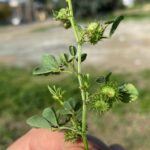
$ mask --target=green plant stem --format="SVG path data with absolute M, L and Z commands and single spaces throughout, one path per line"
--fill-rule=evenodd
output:
M 79 37 L 78 30 L 76 26 L 76 24 L 74 18 L 73 10 L 72 5 L 72 0 L 65 0 L 67 1 L 70 13 L 70 19 L 71 23 L 75 36 L 77 43 L 79 43 Z
M 73 10 L 72 5 L 72 1 L 70 0 L 66 0 L 68 3 L 70 14 L 70 19 L 71 23 L 75 36 L 78 46 L 78 68 L 77 66 L 78 70 L 78 76 L 79 86 L 81 93 L 82 100 L 83 104 L 82 115 L 82 137 L 85 149 L 85 150 L 89 150 L 88 145 L 87 137 L 86 135 L 87 119 L 87 112 L 86 97 L 87 99 L 86 94 L 86 92 L 83 87 L 82 81 L 81 70 L 81 61 L 82 47 L 82 43 L 81 45 L 80 40 L 78 28 L 74 20 Z

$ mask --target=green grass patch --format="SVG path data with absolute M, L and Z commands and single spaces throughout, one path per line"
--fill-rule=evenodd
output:
M 46 107 L 50 106 L 54 106 L 58 107 L 57 103 L 53 100 L 47 88 L 48 84 L 52 85 L 55 83 L 56 86 L 59 86 L 66 90 L 66 100 L 70 97 L 74 97 L 77 99 L 81 98 L 78 92 L 78 86 L 76 82 L 76 79 L 72 76 L 66 78 L 66 75 L 59 75 L 54 78 L 54 76 L 40 77 L 36 77 L 32 76 L 32 69 L 8 68 L 0 67 L 0 102 L 1 100 L 0 109 L 0 138 L 1 136 L 0 145 L 0 149 L 5 150 L 8 145 L 17 138 L 24 133 L 29 129 L 25 122 L 28 117 L 34 114 L 38 114 Z M 138 101 L 134 103 L 124 105 L 120 103 L 115 106 L 111 112 L 111 115 L 119 118 L 123 118 L 126 114 L 130 113 L 137 114 L 141 113 L 146 116 L 150 111 L 150 91 L 149 93 L 150 85 L 150 81 L 149 79 L 150 75 L 150 71 L 148 70 L 139 73 L 133 74 L 129 73 L 123 74 L 124 73 L 114 74 L 112 77 L 113 79 L 122 83 L 126 81 L 132 82 L 138 87 L 140 95 Z M 104 125 L 102 124 L 108 123 L 108 119 L 104 119 L 98 122 L 95 116 L 92 118 L 92 123 L 98 127 Z M 87 69 L 91 71 L 94 77 L 90 81 L 95 81 L 98 76 L 106 74 L 104 70 L 101 74 L 96 72 L 91 69 Z M 114 132 L 112 128 L 108 129 L 111 135 Z M 95 91 L 93 90 L 96 83 L 91 85 L 91 90 Z M 99 128 L 103 130 L 103 126 Z M 134 146 L 135 141 L 133 141 Z M 104 135 L 107 137 L 107 134 Z M 132 146 L 132 140 L 131 143 Z

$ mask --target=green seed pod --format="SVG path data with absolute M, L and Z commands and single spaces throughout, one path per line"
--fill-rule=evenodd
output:
M 99 27 L 99 23 L 95 22 L 91 23 L 90 23 L 87 29 L 87 31 L 91 32 L 97 30 Z
M 71 27 L 71 23 L 69 19 L 69 12 L 68 8 L 64 8 L 60 9 L 58 12 L 54 12 L 54 15 L 56 19 L 57 20 L 61 21 L 64 25 L 65 26 L 63 27 L 67 29 Z
M 104 88 L 103 86 L 101 90 L 102 94 L 103 94 L 110 98 L 114 98 L 116 94 L 116 92 L 114 88 L 110 86 L 104 86 Z
M 89 41 L 91 44 L 95 44 L 100 41 L 103 35 L 104 30 L 102 26 L 103 25 L 101 25 L 97 22 L 93 22 L 92 24 L 91 22 L 87 28 L 87 32 L 86 30 L 87 34 L 87 37 Z
M 99 112 L 100 114 L 105 112 L 109 110 L 111 108 L 111 104 L 110 106 L 109 101 L 107 97 L 102 95 L 102 93 L 100 92 L 95 93 L 93 96 L 92 96 L 90 101 L 89 102 L 90 105 L 88 106 L 90 106 L 92 110 Z
M 136 88 L 133 84 L 127 83 L 129 84 L 125 84 L 119 87 L 119 91 L 121 96 L 121 99 L 120 100 L 125 103 L 131 102 L 135 101 L 138 97 L 139 94 L 137 89 Z
M 65 29 L 69 29 L 71 26 L 71 22 L 69 20 L 65 20 L 67 21 L 64 21 L 64 27 Z
M 102 85 L 98 88 L 97 92 L 95 93 L 91 96 L 91 100 L 88 102 L 91 103 L 91 108 L 98 111 L 98 112 L 102 113 L 107 111 L 112 107 L 114 103 L 118 101 L 120 98 L 118 87 L 116 83 L 112 82 L 107 82 L 109 83 L 106 83 Z
M 99 101 L 95 101 L 93 104 L 93 109 L 101 113 L 103 113 L 109 110 L 109 104 L 107 102 L 100 100 Z

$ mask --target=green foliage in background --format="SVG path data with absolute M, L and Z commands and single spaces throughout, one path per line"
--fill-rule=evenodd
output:
M 1 136 L 0 145 L 0 150 L 5 150 L 7 146 L 24 133 L 29 129 L 25 122 L 21 121 L 32 115 L 41 113 L 42 109 L 48 105 L 54 106 L 58 107 L 57 103 L 52 100 L 51 96 L 48 90 L 45 86 L 49 81 L 55 82 L 56 86 L 60 86 L 68 89 L 68 93 L 66 95 L 68 98 L 72 96 L 79 100 L 80 95 L 79 95 L 77 87 L 75 78 L 71 76 L 67 79 L 63 76 L 54 80 L 53 77 L 47 78 L 40 77 L 36 78 L 31 76 L 30 69 L 8 68 L 0 67 L 0 102 L 1 100 L 0 107 L 0 138 Z M 150 85 L 150 70 L 137 73 L 136 76 L 130 73 L 122 74 L 123 73 L 113 75 L 112 79 L 122 83 L 122 79 L 130 81 L 134 81 L 134 82 L 139 88 L 140 92 L 140 96 L 138 102 L 127 104 L 129 105 L 117 104 L 112 110 L 111 115 L 117 115 L 123 118 L 127 114 L 144 114 L 146 117 L 150 112 L 150 91 L 149 93 Z M 91 117 L 93 123 L 92 127 L 95 124 L 102 131 L 104 126 L 99 124 L 105 123 L 106 125 L 108 118 L 104 121 L 101 117 L 102 121 L 97 122 L 93 120 L 97 120 L 97 116 L 95 115 Z M 107 74 L 104 72 L 98 72 L 89 68 L 88 67 L 89 73 L 93 74 L 93 75 L 90 81 L 92 82 L 96 80 L 94 79 L 100 75 L 98 74 Z M 109 127 L 107 130 L 110 136 L 113 133 L 114 129 Z M 130 138 L 130 143 L 134 142 L 134 138 Z M 131 144 L 135 146 L 131 148 L 133 149 L 137 145 Z M 142 141 L 145 142 L 145 138 L 143 138 Z M 94 88 L 92 85 L 91 90 L 92 88 L 94 92 Z M 107 133 L 103 130 L 103 134 Z M 62 82 L 66 84 L 61 85 Z M 147 150 L 150 148 L 144 148 Z M 107 138 L 107 135 L 104 136 Z M 97 131 L 94 133 L 95 135 Z M 54 81 L 57 80 L 57 82 Z M 124 123 L 125 125 L 125 120 Z
M 142 3 L 146 3 L 150 2 L 149 0 L 137 0 L 134 2 L 141 4 Z
M 97 14 L 112 12 L 114 10 L 122 7 L 122 1 L 120 0 L 115 0 L 115 3 L 114 0 L 82 0 L 84 1 L 80 0 L 73 0 L 73 5 L 75 13 L 76 16 L 81 17 L 86 17 L 88 18 L 92 16 L 99 15 Z M 54 9 L 59 9 L 66 6 L 66 5 L 65 1 L 61 0 L 50 0 L 50 2 L 54 7 Z
M 115 3 L 114 0 L 92 0 L 94 1 L 88 0 L 81 1 L 79 0 L 73 0 L 73 5 L 75 10 L 75 14 L 78 16 L 85 17 L 93 16 L 97 15 L 101 13 L 106 13 L 111 12 L 116 9 L 122 7 L 122 1 L 120 0 L 115 0 Z
M 2 21 L 7 19 L 10 15 L 11 14 L 11 10 L 9 6 L 6 4 L 0 4 L 0 22 L 2 19 Z

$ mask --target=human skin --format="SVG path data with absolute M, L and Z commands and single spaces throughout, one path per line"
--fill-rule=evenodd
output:
M 84 150 L 84 147 L 82 142 L 80 141 L 75 142 L 77 143 L 65 142 L 64 137 L 64 133 L 62 132 L 58 132 L 56 131 L 54 132 L 48 129 L 32 129 L 28 132 L 9 147 L 8 146 L 7 150 Z M 89 149 L 92 150 L 100 150 L 99 146 L 93 143 L 89 142 Z

